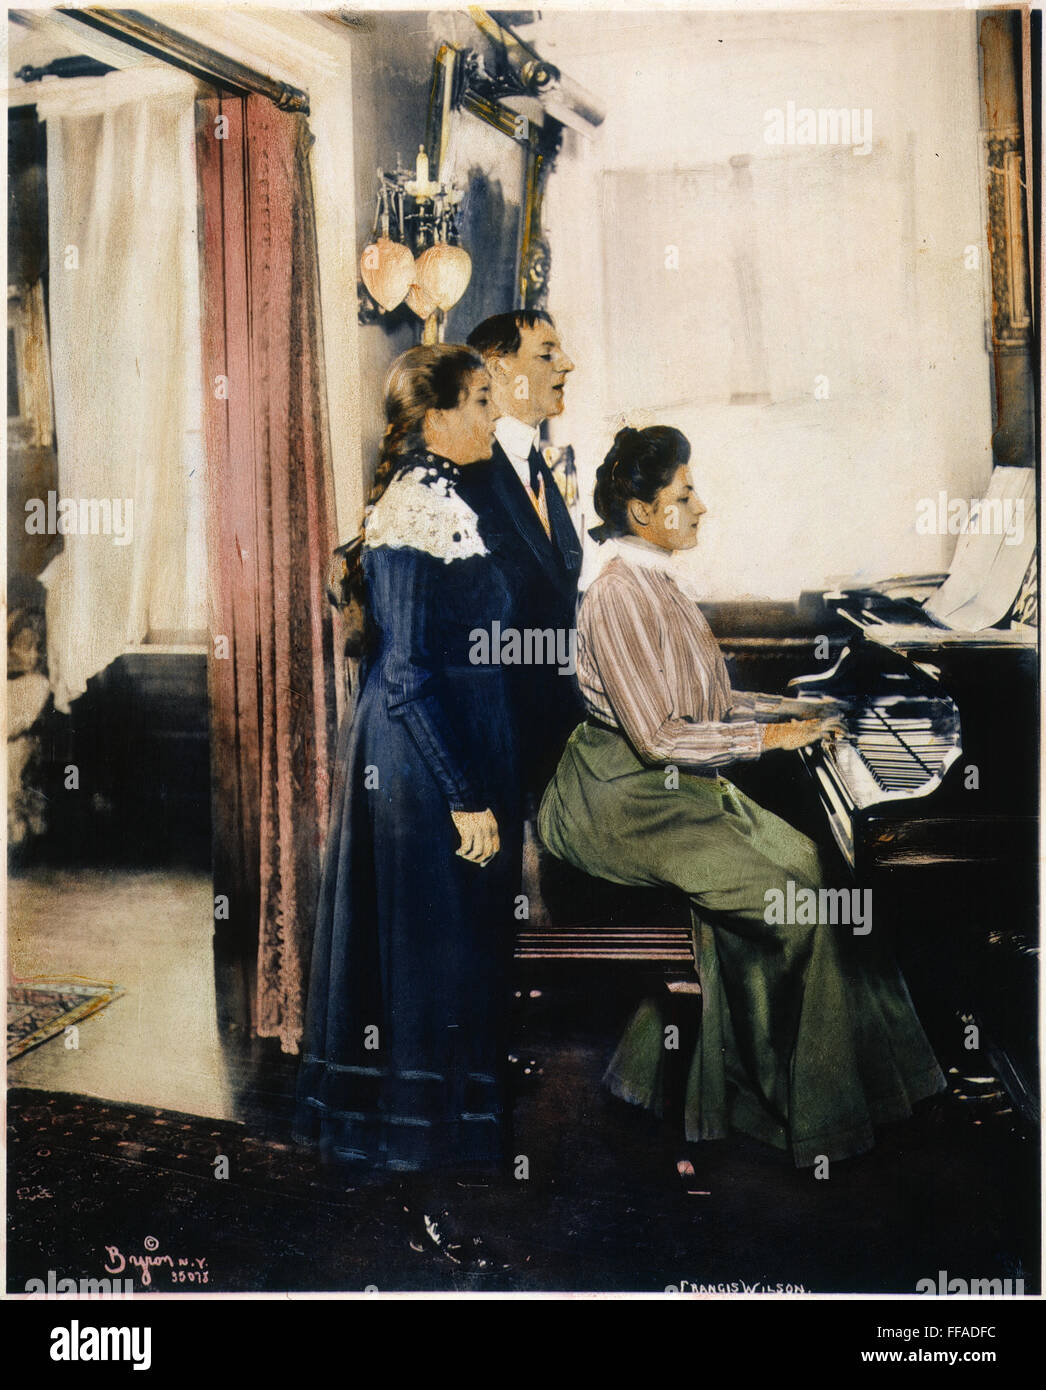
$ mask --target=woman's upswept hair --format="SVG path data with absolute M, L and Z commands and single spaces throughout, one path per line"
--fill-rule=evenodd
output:
M 387 426 L 379 450 L 378 463 L 367 506 L 373 506 L 384 493 L 406 455 L 423 446 L 423 420 L 428 409 L 452 409 L 460 404 L 467 390 L 470 376 L 485 367 L 480 356 L 467 346 L 447 344 L 413 346 L 394 360 L 385 380 L 384 397 Z M 366 608 L 366 587 L 362 568 L 363 532 L 335 550 L 326 588 L 329 598 L 342 615 L 346 656 L 364 656 L 373 638 Z
M 590 534 L 599 541 L 629 534 L 628 505 L 634 498 L 652 504 L 658 493 L 671 482 L 678 469 L 690 462 L 690 443 L 679 430 L 669 426 L 652 426 L 642 429 L 626 427 L 618 431 L 611 448 L 597 472 L 594 494 L 594 507 L 604 523 L 592 529 Z
M 387 426 L 379 450 L 378 463 L 368 502 L 372 506 L 385 491 L 402 458 L 411 451 L 422 446 L 422 429 L 426 412 L 430 409 L 448 410 L 458 406 L 466 392 L 470 375 L 485 368 L 481 357 L 471 348 L 456 343 L 414 346 L 399 356 L 390 367 L 385 383 L 384 397 Z

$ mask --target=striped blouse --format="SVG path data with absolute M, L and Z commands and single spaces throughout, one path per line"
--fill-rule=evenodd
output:
M 640 542 L 634 551 L 619 542 L 614 556 L 585 593 L 578 619 L 577 676 L 587 708 L 598 721 L 623 731 L 643 762 L 655 765 L 669 763 L 710 768 L 756 758 L 764 751 L 762 728 L 753 715 L 773 711 L 777 697 L 733 692 L 720 648 L 696 602 L 685 595 L 664 564 L 649 554 L 651 548 Z

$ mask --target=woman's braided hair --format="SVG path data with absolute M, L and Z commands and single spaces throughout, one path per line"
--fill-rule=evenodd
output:
M 379 449 L 377 469 L 368 497 L 368 509 L 380 500 L 401 465 L 412 452 L 424 446 L 423 431 L 425 415 L 429 409 L 454 410 L 465 396 L 472 373 L 485 368 L 481 357 L 469 347 L 451 344 L 413 346 L 394 360 L 385 382 L 385 412 L 387 424 Z M 364 575 L 362 565 L 363 533 L 336 550 L 328 583 L 328 596 L 342 614 L 346 654 L 355 657 L 365 654 L 372 637 L 366 611 Z
M 454 344 L 436 344 L 411 347 L 393 362 L 385 382 L 385 410 L 387 426 L 379 448 L 378 465 L 367 503 L 372 506 L 383 494 L 405 455 L 423 445 L 422 433 L 425 415 L 429 409 L 449 410 L 457 407 L 466 393 L 471 375 L 484 367 L 482 358 L 468 346 Z

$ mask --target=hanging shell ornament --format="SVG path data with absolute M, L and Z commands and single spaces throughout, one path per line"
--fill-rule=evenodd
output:
M 418 257 L 415 267 L 414 280 L 418 288 L 434 301 L 437 307 L 446 312 L 460 300 L 468 286 L 471 276 L 472 261 L 468 253 L 462 248 L 438 241 Z
M 417 283 L 413 283 L 408 290 L 406 297 L 406 303 L 409 309 L 422 320 L 426 320 L 437 310 L 438 306 L 434 298 Z
M 361 277 L 372 298 L 385 310 L 392 310 L 403 301 L 415 277 L 415 264 L 410 248 L 383 236 L 365 248 L 361 258 Z

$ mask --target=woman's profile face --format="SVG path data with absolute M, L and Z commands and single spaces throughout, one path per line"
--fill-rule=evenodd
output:
M 468 376 L 463 397 L 456 408 L 445 410 L 432 410 L 427 413 L 424 428 L 425 441 L 434 451 L 460 465 L 466 465 L 490 457 L 494 436 L 495 410 L 490 398 L 490 380 L 486 370 L 479 368 Z
M 653 503 L 630 507 L 630 515 L 633 533 L 651 543 L 670 551 L 690 549 L 696 547 L 700 520 L 707 510 L 696 494 L 688 466 L 682 464 L 669 484 L 657 493 Z

